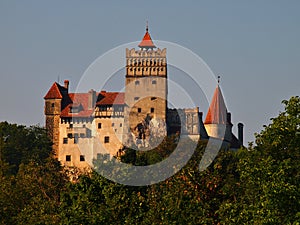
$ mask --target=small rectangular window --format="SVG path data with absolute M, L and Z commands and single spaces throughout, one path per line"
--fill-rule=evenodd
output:
M 68 135 L 68 138 L 72 138 L 73 137 L 72 133 L 68 133 L 67 137 Z
M 86 136 L 87 138 L 91 138 L 91 130 L 90 129 L 86 129 Z
M 98 123 L 98 129 L 101 129 L 102 125 L 101 123 Z
M 52 102 L 51 107 L 54 108 L 55 104 L 53 103 Z
M 142 109 L 141 111 L 141 108 L 138 108 L 138 113 L 141 113 Z
M 66 155 L 66 161 L 71 161 L 71 155 Z
M 85 134 L 84 133 L 80 133 L 80 138 L 84 138 L 85 136 Z
M 63 144 L 68 144 L 68 138 L 63 138 Z
M 85 161 L 85 156 L 84 155 L 80 155 L 80 161 Z
M 114 127 L 114 125 L 116 124 L 112 123 L 112 127 Z
M 104 139 L 104 143 L 109 143 L 109 136 L 105 136 Z
M 80 108 L 76 106 L 77 107 L 70 107 L 70 113 L 78 113 L 80 110 Z
M 122 127 L 122 123 L 120 123 L 120 127 Z
M 78 142 L 78 134 L 76 134 L 78 133 L 74 134 L 74 144 L 77 144 Z
M 73 128 L 73 124 L 69 124 L 69 128 Z
M 157 99 L 156 97 L 151 97 L 152 102 L 153 101 Z
M 156 84 L 157 83 L 156 80 L 152 80 L 152 84 Z
M 154 108 L 151 108 L 151 113 L 154 113 Z
M 135 101 L 139 100 L 139 97 L 134 97 L 134 101 Z

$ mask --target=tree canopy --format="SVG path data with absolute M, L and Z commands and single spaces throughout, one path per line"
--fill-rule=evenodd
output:
M 256 135 L 256 142 L 248 148 L 244 148 L 236 151 L 221 150 L 211 165 L 205 171 L 199 171 L 199 163 L 206 146 L 206 141 L 199 141 L 194 154 L 187 164 L 173 176 L 159 183 L 147 186 L 135 187 L 118 184 L 111 181 L 94 172 L 90 174 L 81 176 L 77 182 L 70 182 L 66 176 L 60 164 L 53 156 L 51 149 L 51 144 L 44 129 L 36 126 L 32 127 L 26 127 L 4 122 L 0 123 L 0 212 L 1 224 L 294 224 L 300 224 L 300 149 L 300 97 L 293 97 L 283 102 L 285 109 Z M 129 149 L 122 158 L 123 162 L 139 165 L 146 165 L 153 164 L 169 156 L 175 146 L 174 137 L 169 137 L 162 144 L 152 151 L 139 153 Z

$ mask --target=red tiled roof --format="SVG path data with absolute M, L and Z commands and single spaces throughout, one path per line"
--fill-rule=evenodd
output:
M 146 29 L 146 32 L 142 40 L 138 46 L 141 48 L 155 48 L 156 46 L 154 44 L 148 31 L 148 26 Z
M 62 107 L 61 115 L 62 119 L 64 117 L 88 117 L 92 116 L 94 109 L 95 108 L 89 109 L 89 97 L 90 93 L 69 93 L 68 95 L 69 99 L 63 99 L 64 107 Z M 99 93 L 98 98 L 96 105 L 123 105 L 125 100 L 124 93 L 114 92 L 105 92 L 103 91 Z M 75 113 L 71 113 L 71 108 L 78 107 L 79 107 L 79 111 Z
M 216 89 L 215 90 L 209 109 L 205 120 L 204 124 L 226 124 L 227 122 L 227 111 L 223 96 L 222 97 L 222 93 L 218 85 Z
M 122 92 L 109 92 L 101 91 L 99 94 L 97 103 L 95 104 L 98 105 L 123 105 L 125 101 L 125 94 Z
M 61 111 L 61 117 L 88 117 L 92 116 L 94 109 L 89 109 L 88 107 L 89 93 L 69 93 L 68 95 L 70 100 Z M 76 113 L 71 113 L 70 111 L 71 107 L 80 107 L 80 110 Z
M 44 99 L 61 99 L 63 98 L 62 91 L 65 89 L 66 92 L 66 89 L 57 83 L 55 81 L 45 96 Z

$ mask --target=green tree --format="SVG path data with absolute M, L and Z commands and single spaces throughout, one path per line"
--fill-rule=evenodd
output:
M 0 224 L 55 224 L 59 221 L 58 212 L 58 207 L 60 203 L 60 192 L 63 190 L 67 180 L 62 170 L 60 163 L 53 157 L 51 143 L 48 138 L 45 129 L 36 126 L 28 127 L 2 122 L 0 125 L 0 150 L 1 154 L 0 167 Z
M 46 129 L 36 126 L 26 127 L 21 125 L 11 124 L 4 122 L 0 122 L 0 157 L 1 163 L 7 162 L 10 167 L 10 171 L 6 170 L 7 173 L 14 174 L 18 173 L 19 165 L 22 163 L 26 164 L 32 161 L 41 163 L 48 158 L 52 150 L 51 146 L 52 144 L 49 139 L 46 133 Z
M 300 97 L 293 97 L 288 101 L 282 101 L 285 106 L 285 111 L 280 113 L 278 117 L 272 119 L 272 123 L 264 128 L 262 132 L 256 135 L 256 146 L 239 152 L 239 159 L 237 171 L 240 175 L 240 188 L 237 189 L 238 193 L 234 201 L 225 201 L 222 205 L 219 211 L 223 222 L 227 224 L 299 224 L 300 220 L 300 153 L 299 149 L 300 137 Z

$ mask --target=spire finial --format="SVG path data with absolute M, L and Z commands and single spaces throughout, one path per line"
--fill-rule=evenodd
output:
M 148 32 L 148 19 L 146 22 L 146 32 Z
M 217 79 L 218 82 L 218 86 L 220 82 L 220 76 L 218 76 L 218 81 Z

